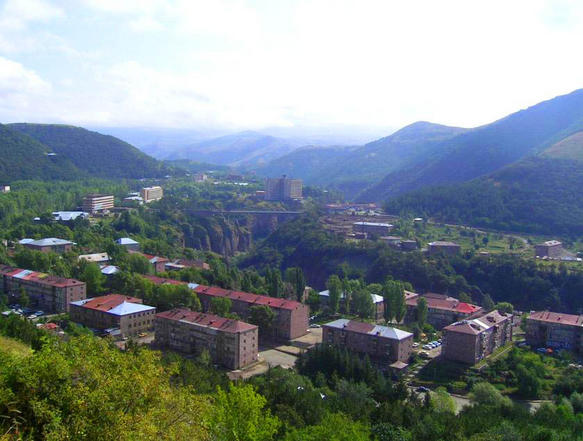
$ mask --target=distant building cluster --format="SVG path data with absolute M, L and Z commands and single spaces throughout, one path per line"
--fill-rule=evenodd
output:
M 302 180 L 298 179 L 291 179 L 284 176 L 280 178 L 268 178 L 265 182 L 265 199 L 271 201 L 281 201 L 297 199 L 302 199 Z
M 441 329 L 446 326 L 452 323 L 467 319 L 471 319 L 483 313 L 483 309 L 479 306 L 464 302 L 452 297 L 445 295 L 433 293 L 419 294 L 405 291 L 405 297 L 407 309 L 405 320 L 406 323 L 411 323 L 417 320 L 416 316 L 418 301 L 423 297 L 427 303 L 427 322 L 437 329 Z

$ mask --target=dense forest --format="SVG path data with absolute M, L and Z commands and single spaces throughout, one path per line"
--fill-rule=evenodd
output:
M 502 230 L 565 236 L 575 238 L 583 233 L 583 196 L 579 190 L 583 185 L 583 162 L 566 159 L 559 159 L 537 156 L 519 162 L 503 169 L 489 176 L 461 184 L 426 188 L 386 201 L 385 208 L 388 212 L 396 214 L 410 213 L 416 216 L 430 217 L 443 221 L 497 229 Z

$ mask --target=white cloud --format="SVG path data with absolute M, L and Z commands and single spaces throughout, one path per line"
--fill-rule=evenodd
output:
M 163 30 L 164 26 L 153 18 L 147 16 L 143 16 L 130 20 L 129 25 L 130 29 L 137 32 L 145 32 L 158 31 Z

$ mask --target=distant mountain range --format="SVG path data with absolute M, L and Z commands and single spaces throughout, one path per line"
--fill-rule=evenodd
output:
M 5 182 L 20 179 L 74 179 L 87 176 L 107 178 L 128 178 L 161 177 L 173 171 L 173 169 L 150 157 L 134 147 L 116 138 L 73 126 L 18 123 L 16 124 L 0 125 L 0 179 Z

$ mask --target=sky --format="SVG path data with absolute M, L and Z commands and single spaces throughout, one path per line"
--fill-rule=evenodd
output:
M 583 87 L 583 1 L 499 0 L 476 1 L 302 0 L 229 1 L 225 0 L 0 0 L 0 122 L 24 122 L 63 123 L 88 126 L 245 129 L 310 127 L 397 128 L 419 120 L 466 127 L 479 126 L 536 103 Z

